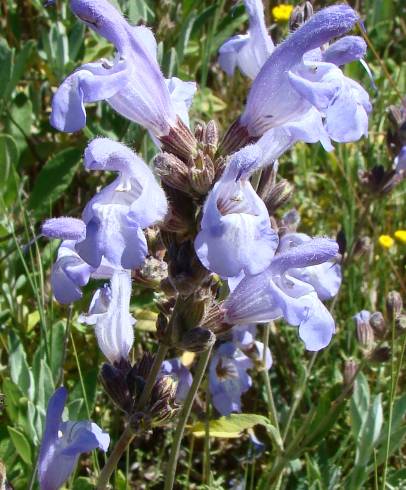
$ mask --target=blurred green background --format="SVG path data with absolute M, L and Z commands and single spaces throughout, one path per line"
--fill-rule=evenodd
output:
M 57 305 L 52 299 L 48 277 L 58 244 L 37 237 L 40 223 L 45 217 L 67 215 L 77 217 L 95 190 L 106 183 L 106 176 L 85 173 L 81 165 L 82 152 L 90 138 L 101 135 L 130 144 L 149 162 L 157 151 L 144 130 L 119 116 L 105 103 L 87 105 L 88 124 L 83 131 L 73 134 L 58 133 L 49 125 L 50 99 L 63 78 L 83 63 L 114 56 L 114 47 L 73 18 L 67 1 L 57 0 L 52 7 L 44 8 L 39 0 L 0 0 L 0 390 L 5 396 L 0 428 L 0 458 L 5 463 L 8 479 L 16 489 L 35 488 L 35 466 L 47 400 L 62 377 L 70 390 L 69 417 L 94 419 L 116 439 L 122 429 L 122 420 L 96 382 L 101 358 L 92 331 L 76 322 L 78 314 L 86 309 L 94 284 L 86 288 L 83 300 L 71 310 Z M 306 415 L 314 410 L 310 433 L 303 435 L 301 450 L 288 455 L 281 488 L 295 489 L 381 488 L 383 465 L 388 460 L 388 488 L 406 488 L 405 445 L 406 382 L 402 368 L 405 336 L 397 338 L 385 359 L 367 360 L 356 342 L 352 316 L 362 308 L 385 311 L 385 295 L 394 288 L 405 295 L 405 243 L 398 239 L 390 249 L 379 245 L 378 236 L 406 228 L 405 182 L 381 197 L 360 182 L 360 174 L 378 165 L 390 170 L 397 150 L 387 144 L 389 105 L 399 105 L 406 90 L 406 2 L 402 0 L 369 0 L 348 2 L 360 12 L 372 47 L 366 58 L 376 81 L 376 92 L 359 62 L 346 67 L 346 74 L 361 82 L 370 94 L 373 102 L 369 137 L 357 143 L 336 146 L 336 151 L 328 155 L 319 145 L 298 145 L 281 159 L 280 175 L 296 186 L 292 199 L 277 216 L 294 206 L 302 216 L 301 232 L 338 236 L 352 256 L 345 268 L 343 288 L 333 307 L 338 329 L 332 345 L 316 358 L 311 373 L 308 368 L 310 357 L 298 340 L 295 329 L 281 325 L 269 340 L 275 361 L 270 377 L 280 419 L 285 423 L 297 393 L 301 394 L 291 426 L 290 438 L 296 437 Z M 165 76 L 197 81 L 198 89 L 191 111 L 191 121 L 215 119 L 221 132 L 241 113 L 250 83 L 238 73 L 230 80 L 216 63 L 218 48 L 230 35 L 247 30 L 247 17 L 242 4 L 229 1 L 123 0 L 116 2 L 132 24 L 148 24 L 156 34 L 160 61 Z M 179 488 L 265 488 L 276 452 L 268 435 L 257 432 L 267 449 L 257 454 L 247 435 L 237 439 L 199 439 L 189 434 L 184 441 L 179 468 Z M 161 488 L 172 431 L 159 429 L 133 444 L 115 476 L 114 488 Z M 136 353 L 156 347 L 153 333 L 157 311 L 154 305 L 154 290 L 136 288 L 131 306 L 138 321 Z M 362 375 L 353 396 L 320 430 L 316 430 L 342 389 L 344 361 L 352 357 L 363 364 Z M 70 488 L 91 489 L 104 458 L 95 455 L 81 460 Z M 244 412 L 266 414 L 264 389 L 260 375 L 246 398 Z M 277 1 L 265 1 L 267 22 L 275 43 L 287 36 L 287 21 L 275 22 L 271 12 Z M 376 425 L 380 405 L 385 418 L 377 436 L 364 429 Z M 386 442 L 389 429 L 393 441 L 387 458 Z M 391 402 L 394 407 L 391 428 L 387 423 Z M 397 394 L 390 390 L 398 372 Z M 316 9 L 335 2 L 313 2 Z

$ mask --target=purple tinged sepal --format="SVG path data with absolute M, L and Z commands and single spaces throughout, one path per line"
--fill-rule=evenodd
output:
M 81 453 L 86 453 L 98 448 L 106 452 L 110 442 L 110 437 L 98 426 L 90 421 L 62 421 L 62 415 L 67 397 L 67 389 L 61 386 L 53 394 L 48 403 L 44 432 L 41 444 L 38 465 L 38 477 L 41 490 L 58 490 L 71 475 Z
M 195 248 L 197 256 L 205 267 L 223 277 L 235 277 L 243 271 L 247 274 L 258 274 L 268 267 L 272 259 L 278 244 L 278 236 L 272 228 L 269 216 L 265 205 L 254 190 L 248 179 L 253 169 L 260 166 L 262 153 L 256 146 L 252 145 L 244 148 L 232 156 L 221 178 L 217 181 L 209 195 L 204 206 L 201 229 L 195 240 Z
M 131 276 L 129 271 L 123 271 L 114 273 L 109 285 L 105 285 L 97 290 L 93 297 L 87 314 L 79 316 L 79 322 L 94 326 L 99 347 L 105 356 L 112 364 L 127 360 L 129 352 L 132 347 L 134 339 L 134 326 L 136 322 L 129 311 L 131 294 Z
M 128 148 L 120 143 L 104 138 L 97 138 L 90 143 L 85 151 L 85 167 L 89 170 L 113 171 L 119 174 L 117 178 L 90 200 L 83 212 L 83 220 L 86 224 L 86 239 L 76 244 L 76 249 L 79 254 L 87 263 L 96 268 L 100 265 L 103 257 L 117 268 L 131 269 L 140 267 L 143 263 L 148 251 L 143 229 L 163 220 L 167 212 L 167 203 L 165 195 L 151 171 L 144 161 Z

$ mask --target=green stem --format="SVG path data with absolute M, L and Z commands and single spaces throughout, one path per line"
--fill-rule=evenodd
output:
M 264 343 L 263 364 L 264 366 L 262 371 L 262 375 L 264 380 L 267 396 L 269 417 L 272 423 L 277 430 L 279 434 L 279 438 L 282 440 L 278 421 L 278 417 L 276 407 L 274 401 L 270 379 L 269 375 L 269 371 L 266 369 L 265 364 L 266 349 L 269 345 L 270 324 L 269 323 L 265 325 L 264 330 L 263 345 Z
M 395 373 L 395 321 L 393 318 L 392 323 L 392 328 L 391 349 L 392 353 L 391 360 L 391 384 L 389 404 L 388 425 L 388 431 L 386 445 L 386 450 L 384 467 L 382 481 L 382 489 L 384 490 L 386 486 L 386 480 L 388 463 L 390 452 L 390 442 L 392 429 L 393 409 L 394 402 L 400 370 L 403 363 L 403 359 L 406 345 L 406 335 L 404 335 L 403 340 L 402 348 L 400 356 L 398 365 Z
M 166 475 L 164 490 L 172 490 L 174 483 L 178 459 L 180 447 L 187 421 L 189 417 L 195 396 L 204 376 L 211 353 L 212 346 L 202 354 L 197 365 L 196 370 L 191 387 L 185 400 L 179 415 L 178 424 L 175 432 L 171 450 L 171 453 Z
M 287 436 L 294 416 L 302 398 L 303 397 L 306 386 L 317 356 L 317 352 L 314 352 L 307 367 L 303 381 L 299 387 L 295 390 L 293 402 L 291 407 L 289 413 L 286 425 L 283 432 L 283 441 L 285 441 Z
M 132 426 L 128 424 L 112 451 L 108 459 L 99 476 L 97 484 L 97 490 L 105 490 L 107 486 L 111 476 L 115 469 L 123 454 L 136 435 L 136 432 Z M 136 407 L 136 411 L 142 411 L 149 398 L 156 380 L 161 368 L 162 363 L 167 355 L 168 347 L 163 344 L 160 344 L 154 358 L 153 364 L 149 373 L 142 393 Z
M 96 488 L 98 490 L 105 490 L 112 474 L 121 458 L 122 455 L 135 437 L 135 433 L 130 423 L 125 429 L 110 454 L 105 466 L 103 468 L 102 472 L 100 473 Z

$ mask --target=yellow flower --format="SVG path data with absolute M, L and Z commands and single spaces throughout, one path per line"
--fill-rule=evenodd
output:
M 279 22 L 288 21 L 292 12 L 294 6 L 286 4 L 280 4 L 282 5 L 275 6 L 272 10 L 272 15 L 276 22 Z
M 394 234 L 395 238 L 402 242 L 404 244 L 406 244 L 406 230 L 397 230 Z
M 378 240 L 378 243 L 383 247 L 388 249 L 392 247 L 394 245 L 394 241 L 392 237 L 388 235 L 381 235 Z

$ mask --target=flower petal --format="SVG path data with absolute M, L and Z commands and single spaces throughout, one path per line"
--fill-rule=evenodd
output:
M 345 36 L 330 45 L 323 54 L 323 61 L 337 65 L 337 66 L 344 65 L 353 61 L 363 58 L 367 50 L 367 46 L 363 38 L 359 36 Z

